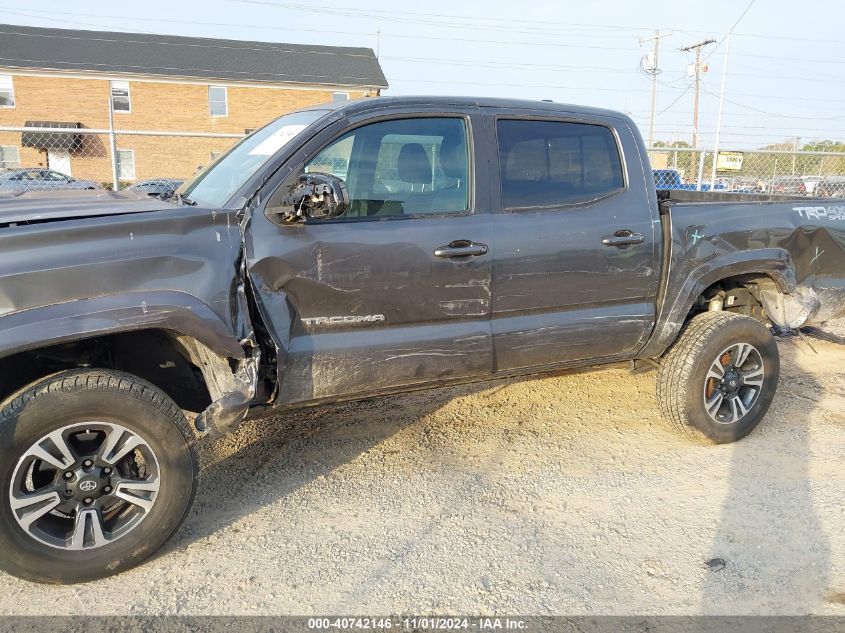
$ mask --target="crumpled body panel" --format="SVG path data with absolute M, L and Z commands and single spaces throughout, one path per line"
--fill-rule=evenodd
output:
M 255 394 L 258 357 L 244 294 L 241 265 L 242 235 L 234 213 L 174 205 L 161 201 L 100 194 L 60 195 L 24 196 L 0 201 L 0 357 L 35 348 L 119 332 L 155 328 L 180 334 L 192 362 L 203 371 L 213 403 L 203 418 L 206 428 L 230 426 L 244 418 Z
M 710 285 L 728 277 L 747 274 L 771 277 L 775 284 L 770 293 L 762 293 L 768 316 L 778 325 L 789 327 L 820 323 L 845 315 L 845 202 L 838 200 L 815 200 L 685 192 L 672 192 L 672 201 L 662 202 L 664 233 L 670 238 L 663 273 L 664 287 L 659 307 L 658 325 L 652 338 L 641 353 L 642 358 L 658 356 L 670 345 L 686 318 L 695 298 Z

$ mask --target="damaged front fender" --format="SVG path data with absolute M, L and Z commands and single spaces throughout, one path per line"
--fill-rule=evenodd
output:
M 195 339 L 188 337 L 176 337 L 190 359 L 203 372 L 212 403 L 196 417 L 195 424 L 198 431 L 218 436 L 235 429 L 244 419 L 255 396 L 258 373 L 258 360 L 257 347 L 243 359 L 237 360 L 219 356 Z M 249 341 L 244 341 L 245 347 L 249 346 Z

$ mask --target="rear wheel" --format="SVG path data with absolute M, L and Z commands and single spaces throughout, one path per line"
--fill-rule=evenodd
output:
M 195 492 L 196 462 L 189 429 L 181 410 L 165 393 L 149 383 L 126 373 L 94 370 L 62 372 L 31 385 L 6 401 L 0 410 L 0 483 L 3 501 L 0 511 L 0 567 L 14 575 L 34 581 L 66 583 L 86 581 L 114 574 L 139 564 L 162 546 L 186 516 Z
M 658 376 L 658 402 L 665 417 L 686 433 L 705 436 L 716 443 L 734 442 L 750 433 L 764 417 L 774 397 L 779 377 L 779 357 L 776 342 L 767 327 L 752 318 L 725 312 L 708 312 L 692 318 L 683 329 L 678 339 L 664 357 Z

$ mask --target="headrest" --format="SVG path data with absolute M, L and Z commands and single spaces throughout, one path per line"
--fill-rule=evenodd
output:
M 405 182 L 413 184 L 422 184 L 431 183 L 432 177 L 432 167 L 428 156 L 423 146 L 417 143 L 410 143 L 404 145 L 400 151 L 397 162 L 397 169 L 399 178 Z
M 465 179 L 467 172 L 467 159 L 466 146 L 462 135 L 445 136 L 441 144 L 440 151 L 440 164 L 445 176 L 449 178 Z

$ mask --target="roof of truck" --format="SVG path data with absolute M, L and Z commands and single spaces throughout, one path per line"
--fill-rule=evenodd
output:
M 334 110 L 341 111 L 346 115 L 381 108 L 412 106 L 473 107 L 521 110 L 547 111 L 551 113 L 575 113 L 600 117 L 629 118 L 622 113 L 612 110 L 552 101 L 491 97 L 447 96 L 436 96 L 410 95 L 408 96 L 387 96 L 371 97 L 345 102 L 329 104 L 320 104 L 306 109 Z

